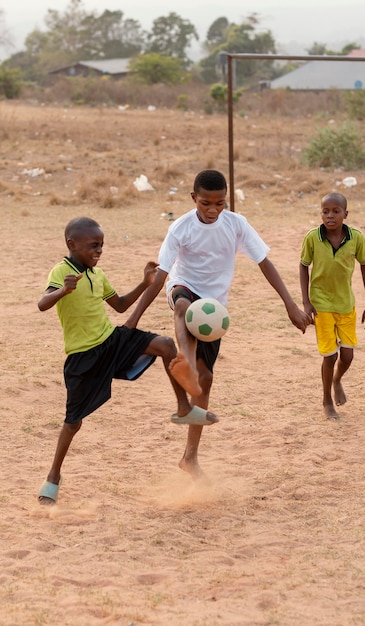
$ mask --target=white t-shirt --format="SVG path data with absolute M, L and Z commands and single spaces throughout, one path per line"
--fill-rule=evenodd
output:
M 205 224 L 198 219 L 196 207 L 176 220 L 170 227 L 160 249 L 158 260 L 159 267 L 169 275 L 166 285 L 167 294 L 174 285 L 184 285 L 201 297 L 213 297 L 226 306 L 228 299 L 228 294 L 233 278 L 236 252 L 240 252 L 244 254 L 256 263 L 263 261 L 269 252 L 269 248 L 244 216 L 227 210 L 222 211 L 215 223 Z

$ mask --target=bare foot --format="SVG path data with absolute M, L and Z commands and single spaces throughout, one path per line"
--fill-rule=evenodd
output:
M 333 381 L 333 385 L 335 401 L 336 405 L 339 406 L 345 404 L 347 400 L 343 387 L 340 381 L 336 382 L 337 381 Z
M 197 461 L 187 461 L 183 456 L 179 463 L 179 468 L 186 472 L 190 474 L 190 475 L 194 481 L 203 481 L 208 483 L 210 481 L 199 465 Z
M 188 394 L 194 397 L 198 396 L 202 393 L 202 389 L 199 384 L 198 379 L 198 374 L 192 370 L 188 362 L 182 353 L 178 353 L 176 357 L 172 359 L 169 365 L 169 371 L 174 378 Z
M 323 412 L 326 419 L 337 420 L 341 419 L 340 418 L 339 414 L 338 414 L 333 405 L 324 405 L 323 408 Z

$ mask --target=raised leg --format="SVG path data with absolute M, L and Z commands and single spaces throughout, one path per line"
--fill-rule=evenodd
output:
M 172 361 L 170 366 L 170 370 L 174 377 L 185 390 L 193 397 L 201 396 L 202 390 L 200 385 L 199 376 L 196 361 L 196 353 L 197 341 L 187 329 L 185 322 L 185 313 L 190 304 L 189 300 L 185 298 L 180 298 L 175 302 L 174 315 L 175 333 L 179 351 L 177 358 Z
M 175 393 L 177 400 L 177 415 L 180 417 L 186 416 L 191 411 L 192 407 L 191 403 L 190 403 L 185 389 L 178 380 L 176 380 L 171 367 L 171 363 L 178 358 L 175 343 L 170 337 L 159 336 L 152 340 L 152 341 L 145 353 L 157 355 L 162 357 L 165 369 Z M 207 412 L 207 419 L 213 423 L 218 421 L 216 415 L 210 412 Z M 202 408 L 206 408 L 204 406 L 198 405 Z

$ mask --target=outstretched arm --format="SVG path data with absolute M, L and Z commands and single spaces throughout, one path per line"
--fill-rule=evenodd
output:
M 155 275 L 154 282 L 146 289 L 136 307 L 129 317 L 125 324 L 127 326 L 131 328 L 136 327 L 138 323 L 140 318 L 144 312 L 153 301 L 161 290 L 165 282 L 167 276 L 166 272 L 158 268 Z
M 365 265 L 361 265 L 361 269 L 362 277 L 364 286 L 365 288 Z M 362 316 L 361 322 L 364 323 L 365 321 L 365 311 L 364 309 Z
M 310 317 L 313 324 L 313 316 L 316 316 L 316 311 L 309 299 L 309 272 L 308 267 L 300 263 L 299 270 L 300 281 L 304 310 Z
M 38 304 L 39 311 L 45 311 L 49 309 L 55 305 L 59 300 L 73 291 L 77 286 L 78 281 L 84 276 L 82 274 L 77 275 L 74 274 L 70 275 L 66 275 L 64 279 L 64 283 L 63 287 L 57 289 L 50 286 L 44 293 L 41 299 Z
M 289 318 L 293 324 L 305 334 L 306 327 L 311 323 L 311 319 L 309 315 L 299 309 L 289 293 L 281 277 L 272 262 L 266 257 L 259 265 L 260 268 L 266 279 L 279 295 L 284 302 Z
M 140 296 L 153 283 L 157 270 L 157 263 L 151 261 L 146 264 L 144 271 L 144 279 L 132 290 L 128 293 L 122 296 L 115 294 L 110 298 L 105 301 L 115 310 L 120 313 L 125 312 Z

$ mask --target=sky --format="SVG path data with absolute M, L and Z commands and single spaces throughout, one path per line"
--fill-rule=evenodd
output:
M 200 47 L 211 24 L 219 17 L 227 17 L 229 21 L 241 23 L 250 13 L 258 13 L 260 20 L 260 30 L 271 31 L 280 53 L 306 54 L 308 49 L 314 42 L 325 44 L 330 49 L 340 50 L 343 45 L 352 42 L 358 43 L 365 49 L 365 0 L 253 0 L 249 2 L 242 0 L 227 0 L 223 3 L 212 0 L 177 0 L 173 3 L 169 0 L 83 0 L 82 6 L 86 10 L 100 15 L 105 10 L 122 10 L 124 18 L 138 20 L 144 29 L 150 30 L 154 19 L 174 12 L 193 23 L 201 39 L 193 47 L 189 56 L 194 60 L 202 56 Z M 0 8 L 3 12 L 3 19 L 13 42 L 13 47 L 1 50 L 0 56 L 2 60 L 23 48 L 25 37 L 36 28 L 45 29 L 44 19 L 49 9 L 56 9 L 61 15 L 69 4 L 69 0 L 59 0 L 55 3 L 50 0 L 0 0 Z

